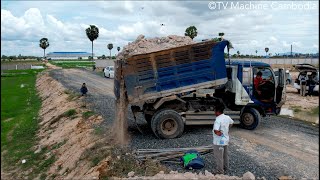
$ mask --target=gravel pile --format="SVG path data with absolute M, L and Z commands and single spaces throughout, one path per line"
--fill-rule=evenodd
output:
M 190 37 L 186 36 L 168 35 L 170 36 L 158 38 L 160 37 L 153 38 L 147 39 L 146 40 L 144 35 L 139 35 L 135 41 L 131 43 L 128 43 L 128 45 L 124 46 L 122 51 L 117 55 L 117 59 L 122 59 L 128 56 L 153 52 L 171 48 L 181 46 L 187 45 L 195 43 Z

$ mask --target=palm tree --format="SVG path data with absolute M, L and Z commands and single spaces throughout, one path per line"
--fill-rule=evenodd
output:
M 119 54 L 120 48 L 121 47 L 117 47 L 117 50 Z
M 269 48 L 267 47 L 265 48 L 266 56 L 267 58 L 267 53 L 269 50 Z
M 195 26 L 192 26 L 188 27 L 185 31 L 185 36 L 189 36 L 192 40 L 197 36 L 197 28 Z
M 240 51 L 237 51 L 238 57 L 240 56 Z
M 110 51 L 110 60 L 111 58 L 111 51 L 113 48 L 113 44 L 111 43 L 107 45 L 107 47 Z
M 44 54 L 43 56 L 45 59 L 45 50 L 48 46 L 49 48 L 49 42 L 47 38 L 44 38 L 40 39 L 40 41 L 39 46 L 44 50 Z
M 93 41 L 99 37 L 99 31 L 98 27 L 97 27 L 94 25 L 90 25 L 86 30 L 86 34 L 89 39 L 92 43 L 92 60 L 93 58 Z
M 256 58 L 257 56 L 257 52 L 259 51 L 255 50 L 256 54 Z

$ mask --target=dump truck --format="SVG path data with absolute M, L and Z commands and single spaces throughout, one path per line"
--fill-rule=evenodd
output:
M 126 100 L 130 105 L 135 118 L 138 113 L 142 113 L 155 135 L 159 138 L 175 138 L 179 137 L 183 134 L 185 125 L 213 125 L 215 118 L 214 107 L 218 104 L 223 104 L 225 107 L 225 114 L 230 116 L 235 122 L 245 129 L 252 130 L 256 128 L 263 117 L 274 114 L 278 115 L 285 100 L 285 69 L 279 69 L 279 77 L 275 78 L 274 72 L 270 65 L 263 62 L 226 60 L 224 51 L 227 49 L 228 53 L 231 46 L 230 42 L 226 40 L 218 41 L 207 41 L 168 49 L 150 53 L 134 55 L 115 61 L 114 93 L 118 101 L 122 90 L 125 95 Z M 258 94 L 254 84 L 255 75 L 258 71 L 262 72 L 262 78 L 267 80 L 260 88 L 261 93 Z

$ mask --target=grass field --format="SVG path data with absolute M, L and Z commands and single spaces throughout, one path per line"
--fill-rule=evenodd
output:
M 96 64 L 94 63 L 96 62 L 86 61 L 48 61 L 52 64 L 63 68 L 72 68 L 87 67 L 91 67 Z
M 38 141 L 36 135 L 38 128 L 38 112 L 41 107 L 41 101 L 37 94 L 35 86 L 36 76 L 41 70 L 13 70 L 9 71 L 3 71 L 6 73 L 1 76 L 1 156 L 2 168 L 10 172 L 14 172 L 12 176 L 17 177 L 23 174 L 31 179 L 41 175 L 50 164 L 54 162 L 55 156 L 46 157 L 44 154 L 46 153 L 46 149 L 42 149 L 40 153 L 35 154 L 34 151 L 35 151 L 34 147 Z M 26 159 L 26 163 L 22 164 L 22 159 Z M 46 175 L 43 173 L 42 177 Z

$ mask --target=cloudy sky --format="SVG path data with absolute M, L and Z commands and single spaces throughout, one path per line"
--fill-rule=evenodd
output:
M 186 28 L 192 25 L 196 26 L 198 30 L 198 35 L 194 40 L 199 41 L 217 36 L 219 32 L 225 32 L 225 39 L 232 41 L 234 48 L 232 54 L 239 50 L 243 54 L 255 54 L 256 49 L 260 55 L 265 54 L 264 48 L 268 46 L 271 54 L 289 52 L 292 43 L 294 52 L 309 53 L 319 53 L 319 5 L 318 1 L 222 1 L 223 3 L 216 1 L 139 1 L 40 1 L 1 1 L 1 55 L 32 55 L 41 56 L 43 52 L 39 47 L 39 40 L 43 37 L 48 37 L 50 44 L 46 52 L 61 51 L 82 51 L 91 52 L 91 43 L 86 36 L 85 29 L 91 24 L 98 26 L 100 32 L 98 39 L 94 41 L 94 51 L 96 55 L 108 54 L 107 43 L 113 43 L 114 47 L 118 46 L 122 47 L 129 42 L 134 41 L 139 34 L 143 34 L 147 37 L 159 37 L 174 34 L 183 36 Z M 114 48 L 113 55 L 117 52 Z

